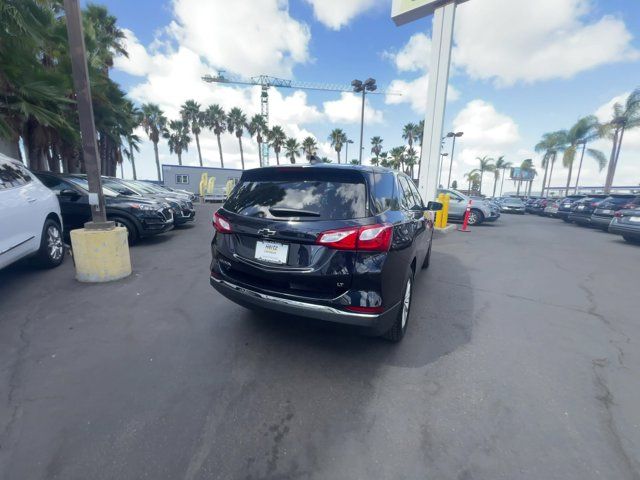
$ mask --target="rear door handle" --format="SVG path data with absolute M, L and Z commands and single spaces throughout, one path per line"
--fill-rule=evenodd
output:
M 28 203 L 32 203 L 38 200 L 35 198 L 27 198 Z

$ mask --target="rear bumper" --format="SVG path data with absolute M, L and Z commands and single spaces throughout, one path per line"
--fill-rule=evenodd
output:
M 590 220 L 590 224 L 596 227 L 601 228 L 605 230 L 607 230 L 611 221 L 613 217 L 601 217 L 593 215 L 592 215 Z
M 398 314 L 400 303 L 379 314 L 365 314 L 348 312 L 327 304 L 313 303 L 285 298 L 261 292 L 241 286 L 223 279 L 210 276 L 210 284 L 220 293 L 237 304 L 249 308 L 260 308 L 297 316 L 311 318 L 324 321 L 355 326 L 363 328 L 374 334 L 381 334 L 389 330 Z
M 631 226 L 623 224 L 614 221 L 608 226 L 608 231 L 613 234 L 624 235 L 638 239 L 640 239 L 640 226 Z
M 591 217 L 590 213 L 589 215 L 571 213 L 570 215 L 569 213 L 568 219 L 573 222 L 584 225 L 590 225 L 591 223 Z

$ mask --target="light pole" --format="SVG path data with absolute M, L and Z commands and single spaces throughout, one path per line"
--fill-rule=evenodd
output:
M 442 167 L 443 167 L 445 156 L 446 158 L 449 154 L 445 152 L 446 153 L 441 153 L 441 157 L 439 174 L 438 179 L 438 189 L 442 185 L 441 182 Z
M 374 78 L 369 78 L 363 82 L 363 81 L 356 79 L 351 82 L 351 84 L 355 93 L 362 93 L 361 121 L 360 138 L 359 164 L 362 164 L 363 142 L 364 113 L 365 105 L 365 97 L 367 92 L 374 92 L 377 88 L 376 82 Z
M 353 140 L 347 138 L 346 142 L 345 143 L 345 164 L 348 164 L 348 148 L 349 144 L 353 144 L 354 143 Z
M 456 138 L 463 136 L 463 132 L 449 132 L 446 136 L 452 138 L 452 146 L 450 162 L 449 174 L 448 177 L 447 188 L 450 188 L 451 175 L 452 171 L 452 166 L 454 154 Z

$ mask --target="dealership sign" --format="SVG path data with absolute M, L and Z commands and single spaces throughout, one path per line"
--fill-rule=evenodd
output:
M 393 0 L 392 7 L 392 18 L 396 25 L 399 26 L 426 16 L 432 15 L 437 8 L 449 3 L 453 3 L 454 0 Z M 454 3 L 462 3 L 467 0 L 458 0 Z

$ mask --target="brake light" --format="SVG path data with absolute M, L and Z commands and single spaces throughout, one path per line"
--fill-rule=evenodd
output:
M 622 206 L 621 208 L 626 209 L 632 209 L 637 207 L 639 205 L 633 201 Z
M 594 207 L 599 206 L 597 205 L 601 202 L 592 202 L 591 205 L 591 207 Z
M 379 224 L 360 227 L 351 227 L 323 232 L 318 235 L 316 243 L 330 248 L 342 250 L 381 251 L 387 251 L 391 243 L 393 227 L 388 224 Z
M 222 216 L 217 212 L 215 212 L 213 218 L 213 225 L 216 230 L 221 233 L 231 233 L 232 231 L 230 222 Z
M 614 217 L 620 218 L 624 216 L 623 215 L 621 211 L 617 211 L 614 213 Z

